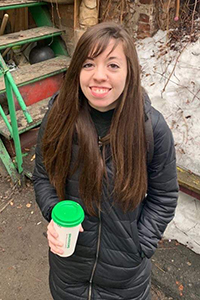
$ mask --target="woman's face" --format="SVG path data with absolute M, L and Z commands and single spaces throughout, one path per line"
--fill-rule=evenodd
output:
M 127 63 L 123 48 L 121 41 L 114 50 L 110 53 L 114 45 L 115 41 L 111 39 L 105 51 L 95 58 L 88 57 L 84 63 L 81 70 L 80 75 L 80 86 L 84 95 L 87 98 L 90 105 L 91 106 L 96 109 L 103 112 L 115 108 L 118 100 L 124 89 L 126 80 L 127 72 Z

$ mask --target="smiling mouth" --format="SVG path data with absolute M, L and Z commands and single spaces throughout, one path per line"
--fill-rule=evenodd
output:
M 90 87 L 90 88 L 92 92 L 93 93 L 102 95 L 100 94 L 106 94 L 112 89 L 108 88 L 102 88 L 98 87 L 100 88 L 94 87 Z

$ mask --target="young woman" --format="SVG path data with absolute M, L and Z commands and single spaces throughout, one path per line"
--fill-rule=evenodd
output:
M 162 115 L 152 107 L 141 87 L 139 63 L 133 41 L 125 29 L 114 23 L 101 23 L 89 29 L 79 40 L 60 92 L 51 99 L 48 110 L 40 129 L 36 151 L 36 162 L 34 174 L 34 185 L 37 202 L 45 218 L 49 222 L 47 234 L 50 249 L 49 253 L 50 273 L 50 289 L 54 300 L 101 300 L 150 300 L 150 288 L 151 258 L 166 227 L 173 217 L 177 201 L 178 189 L 176 173 L 175 152 L 172 135 Z M 85 212 L 85 218 L 78 239 L 75 252 L 72 256 L 63 258 L 58 255 L 62 253 L 61 245 L 51 220 L 51 212 L 56 203 L 65 199 L 74 200 L 82 206 Z M 145 136 L 145 123 L 148 118 L 150 112 L 154 139 L 154 154 L 151 163 L 147 164 L 147 146 Z

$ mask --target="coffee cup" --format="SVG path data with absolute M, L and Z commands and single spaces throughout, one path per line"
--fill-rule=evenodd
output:
M 66 257 L 70 256 L 74 253 L 76 244 L 78 237 L 79 231 L 81 224 L 84 219 L 84 212 L 82 208 L 77 202 L 69 200 L 64 200 L 59 202 L 54 206 L 54 207 L 52 211 L 52 218 L 54 223 L 54 227 L 56 231 L 58 234 L 58 239 L 63 243 L 63 247 L 62 248 L 64 252 L 63 254 L 59 254 L 59 256 Z

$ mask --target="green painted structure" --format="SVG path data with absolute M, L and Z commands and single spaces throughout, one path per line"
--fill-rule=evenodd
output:
M 11 158 L 0 136 L 0 159 L 5 167 L 13 182 L 16 183 L 21 183 L 22 178 L 24 177 L 23 160 L 23 156 L 21 148 L 18 126 L 16 115 L 14 99 L 14 94 L 16 98 L 26 119 L 30 126 L 27 126 L 27 130 L 31 127 L 31 123 L 33 122 L 32 118 L 28 111 L 24 101 L 14 80 L 9 69 L 6 64 L 1 54 L 0 55 L 0 77 L 4 76 L 5 87 L 10 117 L 10 123 L 1 105 L 0 106 L 0 114 L 5 123 L 10 133 L 10 135 L 14 142 L 15 154 L 17 155 L 13 158 Z M 0 6 L 0 10 L 4 10 L 15 9 L 23 7 L 28 7 L 35 22 L 38 27 L 45 26 L 53 27 L 46 3 L 37 1 L 29 3 L 23 3 L 19 1 L 19 4 L 10 5 L 6 5 Z M 51 42 L 51 47 L 54 52 L 56 56 L 63 55 L 68 56 L 68 54 L 63 41 L 58 37 L 63 33 L 61 31 L 41 37 L 40 36 L 23 40 L 9 43 L 5 45 L 0 45 L 0 50 L 15 46 L 38 41 L 42 39 L 49 39 Z M 34 79 L 29 82 L 30 83 L 34 82 Z

